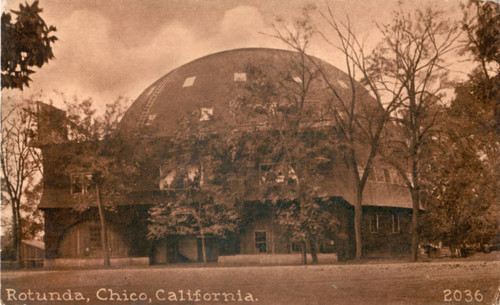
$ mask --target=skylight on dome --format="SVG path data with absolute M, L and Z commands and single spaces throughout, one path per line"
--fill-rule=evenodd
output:
M 337 79 L 337 83 L 343 88 L 346 89 L 348 88 L 348 85 L 343 81 L 339 79 L 338 81 Z
M 246 73 L 234 73 L 234 81 L 245 82 L 247 79 Z
M 157 115 L 158 114 L 150 114 L 148 117 L 148 118 L 145 124 L 148 126 L 149 126 L 153 123 L 151 122 L 154 121 L 156 119 Z
M 182 87 L 189 87 L 193 86 L 194 82 L 195 82 L 196 76 L 191 76 L 193 77 L 188 77 L 186 78 L 184 83 Z
M 209 121 L 211 118 L 213 114 L 213 107 L 209 108 L 201 108 L 200 111 L 200 121 Z
M 156 87 L 157 86 L 152 86 L 148 91 L 146 94 L 146 97 L 149 97 Z

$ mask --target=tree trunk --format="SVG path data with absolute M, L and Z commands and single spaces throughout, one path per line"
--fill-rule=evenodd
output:
M 274 202 L 271 202 L 271 243 L 272 241 L 271 248 L 271 253 L 274 254 L 276 253 L 275 233 L 275 217 Z
M 410 261 L 417 261 L 418 253 L 418 229 L 419 207 L 419 196 L 418 192 L 419 191 L 414 188 L 411 189 L 412 201 L 413 212 L 412 215 L 412 225 L 411 223 L 412 229 L 411 244 Z
M 20 230 L 20 227 L 18 215 L 16 207 L 16 203 L 17 202 L 13 201 L 11 203 L 13 219 L 13 230 L 12 234 L 14 245 L 15 253 L 15 257 L 18 267 L 21 267 L 21 235 L 19 234 Z
M 203 261 L 206 265 L 207 261 L 206 251 L 205 240 L 205 236 L 203 232 L 201 232 L 201 239 L 202 251 L 202 255 Z
M 110 256 L 106 229 L 104 216 L 101 203 L 101 196 L 98 183 L 97 185 L 96 183 L 96 198 L 99 214 L 101 226 L 101 240 L 103 255 L 103 266 L 106 268 L 110 267 Z
M 18 244 L 19 252 L 18 250 L 19 261 L 19 265 L 20 267 L 24 267 L 22 246 L 22 221 L 20 213 L 20 202 L 16 210 L 17 214 L 18 229 L 17 230 L 18 240 Z
M 361 230 L 362 220 L 362 196 L 358 186 L 356 202 L 355 201 L 354 215 L 355 238 L 356 246 L 356 255 L 355 259 L 360 260 L 362 256 L 362 234 Z
M 317 251 L 315 241 L 313 239 L 309 239 L 310 251 L 312 258 L 312 263 L 314 264 L 318 263 Z
M 307 263 L 307 251 L 306 246 L 307 244 L 305 240 L 302 243 L 303 247 L 302 256 L 303 260 L 303 264 L 306 265 Z
M 360 179 L 359 172 L 356 175 L 357 169 L 357 164 L 355 154 L 353 150 L 351 150 L 350 157 L 350 162 L 353 169 L 353 172 L 355 176 L 353 180 L 354 180 L 356 195 L 356 200 L 354 206 L 354 222 L 355 236 L 356 250 L 355 259 L 360 260 L 362 256 L 362 217 L 363 212 L 362 207 L 362 200 L 364 185 Z

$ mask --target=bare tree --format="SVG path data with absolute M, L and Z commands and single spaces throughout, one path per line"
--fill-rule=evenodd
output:
M 34 106 L 36 104 L 30 99 L 4 107 L 2 114 L 2 133 L 1 156 L 2 178 L 2 200 L 11 206 L 14 246 L 16 250 L 16 260 L 21 264 L 21 242 L 23 230 L 22 213 L 21 213 L 24 195 L 27 190 L 31 189 L 35 186 L 36 176 L 42 174 L 41 157 L 38 150 L 33 147 L 31 142 L 36 131 Z
M 405 80 L 398 80 L 391 84 L 383 82 L 378 74 L 369 68 L 374 56 L 366 55 L 362 42 L 357 38 L 349 19 L 343 22 L 337 20 L 329 5 L 327 11 L 321 13 L 322 18 L 333 32 L 333 37 L 324 31 L 320 33 L 324 40 L 336 50 L 343 54 L 349 85 L 350 94 L 346 95 L 341 93 L 337 81 L 329 75 L 311 58 L 311 62 L 315 63 L 332 95 L 328 107 L 335 123 L 331 128 L 332 140 L 342 154 L 347 167 L 351 170 L 356 193 L 356 199 L 354 203 L 355 217 L 356 259 L 360 259 L 362 254 L 362 229 L 361 225 L 363 194 L 367 180 L 375 161 L 380 154 L 380 150 L 386 134 L 386 125 L 390 122 L 392 114 L 398 107 L 403 88 L 401 83 Z M 357 83 L 358 74 L 366 88 L 364 88 Z M 300 51 L 292 42 L 288 44 Z
M 443 91 L 447 85 L 446 81 L 448 72 L 445 59 L 449 55 L 457 48 L 456 42 L 460 35 L 458 28 L 449 20 L 443 19 L 443 13 L 434 11 L 430 9 L 405 12 L 401 9 L 395 12 L 391 23 L 379 26 L 380 31 L 383 37 L 381 42 L 374 51 L 367 70 L 371 72 L 371 78 L 375 76 L 379 83 L 387 87 L 397 83 L 403 90 L 399 100 L 394 127 L 396 134 L 387 144 L 383 157 L 396 168 L 404 179 L 411 194 L 413 204 L 412 225 L 411 260 L 415 262 L 417 258 L 418 242 L 418 227 L 419 211 L 421 207 L 420 196 L 421 183 L 420 178 L 426 159 L 430 153 L 426 145 L 437 130 L 437 120 L 439 116 L 439 104 L 443 95 Z

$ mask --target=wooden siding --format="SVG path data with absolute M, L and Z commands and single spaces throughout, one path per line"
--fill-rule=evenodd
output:
M 101 229 L 99 221 L 85 221 L 76 224 L 67 229 L 62 235 L 58 247 L 58 256 L 62 258 L 67 258 L 86 257 L 90 258 L 95 257 L 102 257 Z M 129 250 L 122 237 L 113 226 L 108 225 L 107 230 L 108 243 L 111 257 L 127 257 Z

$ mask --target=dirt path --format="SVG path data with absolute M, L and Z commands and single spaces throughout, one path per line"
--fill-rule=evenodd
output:
M 491 304 L 500 283 L 500 262 L 459 261 L 455 262 L 423 263 L 370 264 L 302 266 L 183 268 L 177 267 L 157 268 L 61 271 L 14 271 L 2 273 L 2 298 L 5 304 L 86 304 L 114 304 L 245 304 L 282 305 L 347 304 Z M 74 299 L 75 292 L 80 292 L 85 299 L 81 301 L 40 301 L 18 300 L 24 297 L 21 293 L 28 294 L 28 288 L 33 292 L 57 292 L 61 294 L 70 289 Z M 123 295 L 125 289 L 128 298 L 130 293 L 145 294 L 148 298 L 143 301 L 110 301 L 112 292 L 117 292 Z M 200 300 L 196 301 L 194 294 L 191 302 L 187 298 L 188 289 L 192 295 L 200 289 Z M 169 292 L 175 294 L 176 301 L 168 301 Z M 202 300 L 206 293 L 210 297 L 210 301 Z M 222 292 L 229 296 L 227 300 L 222 299 Z M 231 301 L 231 294 L 235 295 L 235 301 Z M 181 300 L 180 289 L 185 299 Z M 215 301 L 214 295 L 221 292 Z M 238 301 L 239 293 L 242 300 Z

